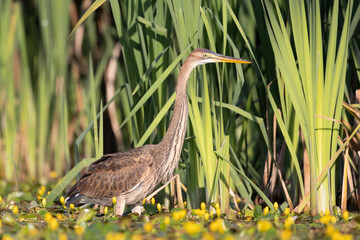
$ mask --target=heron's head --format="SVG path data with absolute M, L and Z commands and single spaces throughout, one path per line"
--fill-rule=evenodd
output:
M 191 52 L 186 61 L 193 63 L 197 66 L 200 65 L 208 63 L 222 62 L 237 63 L 243 63 L 248 64 L 252 62 L 247 60 L 246 60 L 218 54 L 211 51 L 207 49 L 199 48 Z

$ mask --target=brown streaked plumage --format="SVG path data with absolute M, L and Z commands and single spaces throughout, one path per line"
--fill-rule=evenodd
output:
M 89 166 L 85 173 L 67 194 L 66 205 L 92 204 L 98 204 L 103 206 L 112 205 L 112 197 L 116 196 L 116 213 L 122 216 L 125 205 L 134 205 L 141 206 L 141 201 L 146 197 L 153 192 L 155 188 L 160 182 L 164 183 L 171 178 L 179 160 L 187 127 L 188 115 L 188 102 L 186 90 L 187 82 L 191 71 L 198 65 L 214 62 L 252 63 L 246 60 L 220 55 L 206 49 L 195 49 L 188 57 L 184 63 L 180 71 L 176 88 L 176 97 L 173 115 L 168 129 L 164 137 L 159 144 L 153 145 L 145 145 L 141 147 L 103 156 Z

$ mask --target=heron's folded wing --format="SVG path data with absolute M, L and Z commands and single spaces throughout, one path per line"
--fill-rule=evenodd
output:
M 117 196 L 123 193 L 125 193 L 131 190 L 138 185 L 144 177 L 145 174 L 149 172 L 153 162 L 153 157 L 150 151 L 140 148 L 132 149 L 125 152 L 117 153 L 104 156 L 89 166 L 89 168 L 77 183 L 77 188 L 80 194 L 93 198 L 100 198 Z

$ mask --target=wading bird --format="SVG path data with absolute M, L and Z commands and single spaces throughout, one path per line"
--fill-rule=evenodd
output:
M 75 206 L 83 204 L 98 204 L 102 206 L 111 206 L 113 203 L 111 198 L 116 197 L 116 215 L 122 215 L 124 211 L 125 205 L 135 205 L 133 211 L 141 214 L 142 200 L 154 191 L 155 187 L 160 183 L 164 183 L 172 179 L 174 170 L 178 163 L 180 156 L 186 131 L 188 119 L 188 101 L 186 89 L 189 76 L 192 71 L 196 66 L 208 63 L 224 62 L 235 63 L 251 63 L 250 61 L 222 55 L 218 54 L 206 49 L 196 49 L 189 55 L 181 68 L 178 78 L 176 88 L 176 96 L 173 114 L 169 127 L 161 142 L 155 145 L 147 145 L 121 152 L 105 155 L 90 165 L 84 174 L 70 190 L 67 195 L 66 201 L 66 205 L 74 204 Z

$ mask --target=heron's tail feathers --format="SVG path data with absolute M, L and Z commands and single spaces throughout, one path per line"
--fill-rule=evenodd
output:
M 77 188 L 77 184 L 75 184 L 70 190 L 67 195 L 67 196 L 65 200 L 65 204 L 66 206 L 70 206 L 70 204 L 74 204 L 74 206 L 78 206 L 82 204 L 81 202 L 80 202 L 83 196 L 84 195 L 80 194 L 78 189 Z

